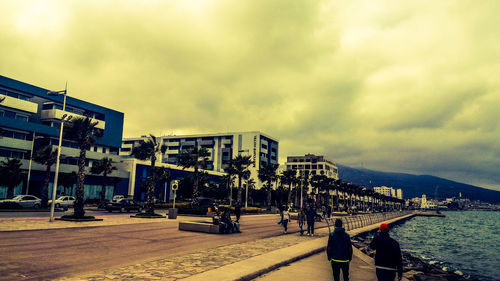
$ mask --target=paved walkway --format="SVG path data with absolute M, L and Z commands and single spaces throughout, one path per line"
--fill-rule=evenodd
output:
M 323 252 L 285 266 L 254 279 L 257 281 L 269 281 L 312 280 L 332 280 L 332 272 L 329 263 L 326 258 L 326 254 Z M 350 280 L 361 281 L 376 281 L 375 270 L 372 260 L 367 260 L 365 255 L 355 248 L 354 249 L 353 260 L 351 260 L 349 274 Z
M 175 256 L 169 258 L 153 260 L 134 265 L 108 269 L 100 272 L 93 272 L 61 278 L 60 281 L 77 280 L 178 280 L 182 279 L 189 280 L 249 280 L 284 265 L 291 264 L 291 266 L 284 267 L 277 271 L 271 272 L 268 276 L 291 276 L 302 269 L 314 264 L 314 274 L 329 273 L 320 279 L 302 278 L 290 280 L 331 280 L 331 270 L 323 254 L 314 255 L 310 258 L 294 263 L 293 262 L 322 251 L 326 244 L 328 232 L 327 228 L 317 229 L 315 237 L 303 236 L 294 233 L 242 243 L 217 247 L 200 252 Z M 0 220 L 0 231 L 31 229 L 45 229 L 67 227 L 78 227 L 106 225 L 115 225 L 129 223 L 142 223 L 154 221 L 158 219 L 142 219 L 132 218 L 128 215 L 120 216 L 107 217 L 103 222 L 78 223 L 56 221 L 50 224 L 46 219 L 28 220 Z M 351 267 L 353 280 L 374 280 L 374 272 L 368 268 L 371 259 L 358 251 L 356 260 Z M 372 229 L 379 225 L 373 225 L 351 231 L 350 235 Z M 359 273 L 368 279 L 354 279 Z M 179 217 L 178 220 L 189 220 L 193 217 Z M 261 279 L 265 280 L 281 280 L 279 279 Z M 208 240 L 210 235 L 206 234 Z

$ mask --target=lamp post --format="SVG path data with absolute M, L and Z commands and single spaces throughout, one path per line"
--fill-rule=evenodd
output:
M 55 172 L 54 179 L 52 194 L 52 199 L 50 213 L 50 222 L 54 222 L 54 215 L 55 203 L 57 191 L 58 177 L 60 162 L 60 157 L 62 141 L 63 131 L 65 121 L 68 121 L 72 118 L 66 114 L 64 114 L 61 119 L 60 130 L 59 140 L 58 145 L 56 163 L 56 168 Z M 50 91 L 46 93 L 49 95 L 58 95 L 63 94 L 63 106 L 62 110 L 64 113 L 65 109 L 67 92 L 67 82 L 66 85 L 65 90 L 59 91 Z

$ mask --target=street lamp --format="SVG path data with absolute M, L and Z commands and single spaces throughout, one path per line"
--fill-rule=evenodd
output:
M 56 163 L 56 167 L 54 179 L 52 195 L 52 199 L 50 213 L 50 222 L 54 222 L 54 213 L 57 188 L 59 168 L 60 164 L 60 157 L 62 141 L 64 122 L 70 120 L 72 116 L 65 114 L 61 117 L 60 132 L 57 153 Z M 67 82 L 64 90 L 58 91 L 50 91 L 46 93 L 49 95 L 63 95 L 63 106 L 62 111 L 65 111 L 67 91 Z

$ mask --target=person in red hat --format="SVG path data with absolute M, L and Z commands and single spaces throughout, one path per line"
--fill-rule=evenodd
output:
M 394 281 L 397 273 L 398 277 L 398 280 L 401 280 L 403 271 L 402 264 L 402 257 L 400 247 L 398 242 L 389 236 L 389 225 L 386 223 L 382 223 L 370 244 L 370 247 L 376 251 L 375 260 L 376 274 L 378 281 Z

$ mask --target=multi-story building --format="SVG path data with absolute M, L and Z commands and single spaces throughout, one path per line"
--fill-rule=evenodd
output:
M 2 133 L 0 140 L 0 160 L 4 161 L 10 158 L 16 158 L 21 160 L 24 177 L 23 183 L 15 188 L 14 195 L 28 193 L 39 196 L 45 175 L 45 167 L 31 160 L 34 149 L 43 144 L 49 144 L 56 148 L 58 144 L 60 121 L 64 114 L 74 117 L 89 117 L 98 122 L 97 129 L 102 131 L 102 137 L 97 140 L 96 144 L 90 147 L 86 154 L 88 159 L 86 166 L 91 167 L 94 161 L 107 157 L 116 162 L 120 162 L 119 149 L 121 145 L 122 137 L 124 114 L 120 112 L 67 96 L 66 107 L 63 112 L 63 95 L 48 95 L 49 90 L 11 79 L 0 75 L 0 96 L 3 100 L 0 104 L 0 126 Z M 79 155 L 79 150 L 75 142 L 63 138 L 61 154 L 60 174 L 77 171 L 77 159 Z M 85 198 L 97 198 L 101 188 L 101 178 L 89 174 L 86 178 Z M 116 183 L 107 187 L 106 196 L 110 197 L 115 192 L 120 193 L 120 188 L 127 189 L 127 183 L 120 184 Z M 109 175 L 117 182 L 128 177 L 128 171 L 118 170 Z M 67 194 L 74 193 L 74 188 L 66 190 L 60 185 L 57 192 Z M 0 187 L 0 198 L 6 198 L 6 187 Z M 30 175 L 28 188 L 28 171 Z
M 257 189 L 263 185 L 258 179 L 258 171 L 263 164 L 278 164 L 278 140 L 255 130 L 254 132 L 238 132 L 207 134 L 187 135 L 179 135 L 163 136 L 159 137 L 162 144 L 168 147 L 164 154 L 158 156 L 158 162 L 168 164 L 175 165 L 179 165 L 179 155 L 185 150 L 196 147 L 202 147 L 207 149 L 209 153 L 209 161 L 206 170 L 217 172 L 224 172 L 226 162 L 238 155 L 251 156 L 253 163 L 249 168 L 252 177 L 257 184 Z M 138 138 L 124 138 L 120 151 L 120 155 L 124 157 L 130 156 L 134 146 L 138 145 L 140 141 L 146 139 L 146 135 Z
M 307 154 L 304 156 L 288 156 L 285 164 L 287 170 L 296 170 L 300 172 L 306 172 L 310 175 L 324 175 L 330 178 L 338 180 L 339 178 L 338 173 L 338 169 L 336 165 L 333 161 L 327 159 L 323 156 L 317 156 L 313 154 Z
M 395 189 L 391 187 L 383 186 L 379 187 L 374 187 L 374 191 L 376 192 L 384 195 L 390 197 L 401 199 L 403 198 L 402 189 Z

